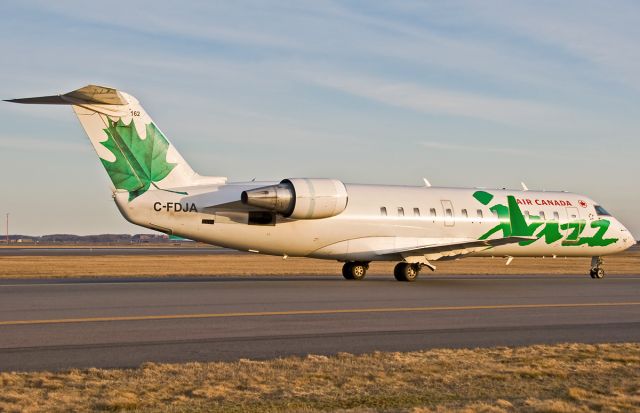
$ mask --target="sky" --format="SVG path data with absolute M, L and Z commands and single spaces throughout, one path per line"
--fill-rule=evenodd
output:
M 640 4 L 636 1 L 343 1 L 109 1 L 6 1 L 0 7 L 0 99 L 65 93 L 90 83 L 115 87 L 136 96 L 153 119 L 197 172 L 236 180 L 277 180 L 294 177 L 333 177 L 347 182 L 421 185 L 424 176 L 435 186 L 518 188 L 523 180 L 530 189 L 563 190 L 587 194 L 613 213 L 639 238 L 640 116 Z M 55 233 L 95 234 L 148 232 L 123 220 L 113 203 L 107 176 L 69 106 L 28 106 L 0 102 L 0 214 L 11 213 L 10 233 L 37 235 Z

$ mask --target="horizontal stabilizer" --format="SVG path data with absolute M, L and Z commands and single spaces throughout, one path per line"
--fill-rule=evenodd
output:
M 69 105 L 93 104 L 110 105 L 125 105 L 129 104 L 125 97 L 118 91 L 112 88 L 94 85 L 89 85 L 65 94 L 48 96 L 26 98 L 22 98 L 6 100 L 8 102 L 27 104 L 46 104 Z

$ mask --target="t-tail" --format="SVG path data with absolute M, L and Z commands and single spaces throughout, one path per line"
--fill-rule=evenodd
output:
M 183 188 L 205 184 L 225 184 L 226 177 L 205 177 L 197 174 L 158 128 L 134 96 L 112 88 L 93 85 L 89 85 L 68 93 L 59 95 L 8 100 L 11 102 L 29 104 L 50 104 L 71 105 L 109 176 L 115 189 L 121 191 L 128 191 L 130 202 L 150 189 L 178 192 Z

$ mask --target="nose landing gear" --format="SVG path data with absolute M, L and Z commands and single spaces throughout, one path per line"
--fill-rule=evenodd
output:
M 591 265 L 590 274 L 591 278 L 596 279 L 600 279 L 604 277 L 605 276 L 605 272 L 603 268 L 600 266 L 602 266 L 604 262 L 602 258 L 597 256 L 593 256 L 591 261 Z
M 343 266 L 342 271 L 343 277 L 348 280 L 360 280 L 364 278 L 369 267 L 369 262 L 346 262 Z

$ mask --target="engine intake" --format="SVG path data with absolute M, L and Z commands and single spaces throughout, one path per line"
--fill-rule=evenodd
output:
M 241 199 L 243 204 L 249 205 L 273 211 L 287 217 L 295 219 L 318 219 L 331 217 L 340 214 L 347 206 L 348 196 L 345 185 L 340 181 L 333 179 L 317 179 L 293 178 L 283 180 L 277 185 L 268 186 L 242 192 Z

